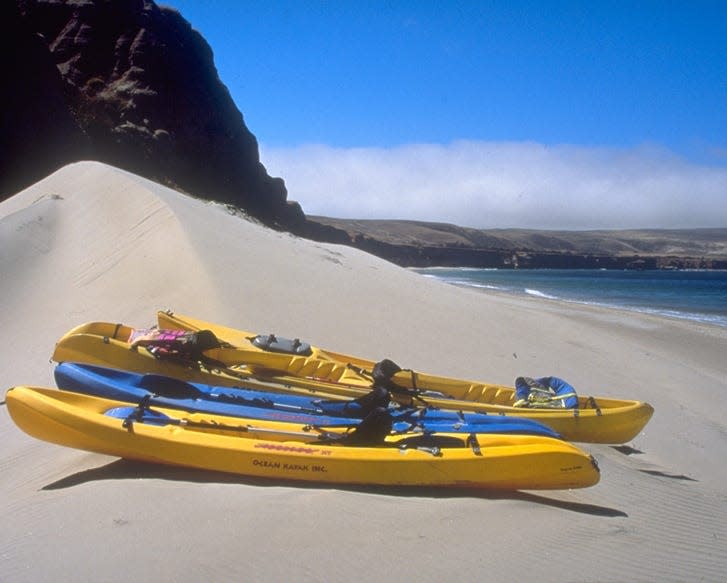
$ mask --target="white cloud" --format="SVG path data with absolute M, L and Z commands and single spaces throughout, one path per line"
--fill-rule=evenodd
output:
M 678 228 L 727 226 L 727 168 L 703 166 L 689 162 L 664 149 L 652 146 L 623 149 L 573 146 L 546 146 L 535 143 L 502 143 L 459 141 L 447 145 L 419 144 L 388 148 L 335 148 L 323 145 L 307 145 L 291 148 L 261 148 L 261 159 L 270 174 L 285 178 L 290 200 L 298 200 L 307 214 L 349 218 L 393 218 L 445 222 L 480 228 L 512 227 L 558 229 L 615 228 Z

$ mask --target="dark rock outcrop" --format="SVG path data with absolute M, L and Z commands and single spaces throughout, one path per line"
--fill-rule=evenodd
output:
M 270 177 L 260 161 L 257 142 L 217 74 L 210 46 L 175 9 L 159 7 L 151 0 L 17 0 L 17 10 L 10 1 L 4 3 L 9 18 L 3 20 L 3 34 L 12 36 L 11 44 L 16 57 L 9 84 L 13 98 L 3 116 L 3 130 L 15 160 L 27 159 L 27 170 L 18 169 L 13 180 L 2 184 L 1 196 L 14 193 L 18 182 L 29 184 L 68 161 L 89 158 L 109 163 L 194 194 L 241 207 L 270 224 L 290 225 L 304 219 L 300 207 L 286 202 L 287 194 L 283 179 Z M 11 162 L 3 160 L 3 174 Z
M 81 158 L 88 151 L 86 139 L 71 113 L 65 95 L 65 84 L 44 38 L 32 30 L 22 18 L 14 2 L 2 2 L 0 8 L 2 33 L 0 37 L 0 58 L 4 77 L 0 111 L 0 200 L 35 182 L 63 165 Z

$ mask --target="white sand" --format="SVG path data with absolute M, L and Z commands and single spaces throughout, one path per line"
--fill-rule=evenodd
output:
M 315 344 L 426 371 L 512 384 L 516 375 L 556 375 L 566 378 L 582 393 L 648 400 L 657 410 L 646 430 L 629 445 L 639 452 L 628 455 L 611 447 L 584 445 L 601 463 L 602 483 L 586 490 L 505 494 L 298 487 L 172 468 L 144 466 L 47 444 L 26 436 L 12 423 L 3 404 L 0 409 L 0 581 L 412 581 L 724 581 L 727 568 L 727 330 L 619 312 L 473 292 L 436 282 L 349 248 L 314 243 L 278 233 L 228 213 L 224 207 L 192 199 L 138 177 L 98 163 L 76 163 L 0 204 L 0 322 L 7 338 L 0 357 L 0 389 L 20 384 L 53 386 L 50 356 L 57 338 L 76 324 L 96 320 L 151 326 L 157 309 L 169 309 L 241 328 L 303 338 Z

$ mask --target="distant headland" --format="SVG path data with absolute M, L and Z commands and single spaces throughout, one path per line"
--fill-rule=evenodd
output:
M 727 269 L 727 228 L 564 231 L 521 229 L 495 229 L 481 230 L 440 223 L 399 220 L 358 220 L 308 216 L 306 236 L 314 239 L 350 245 L 406 267 L 426 267 L 437 266 L 487 268 L 630 269 Z

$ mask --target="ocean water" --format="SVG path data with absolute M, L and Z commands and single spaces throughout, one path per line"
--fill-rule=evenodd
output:
M 618 271 L 614 270 L 554 270 L 548 269 L 526 270 L 476 269 L 470 268 L 426 268 L 413 271 L 457 285 L 522 295 L 532 296 L 641 312 L 714 324 L 727 327 L 727 271 L 675 270 Z

